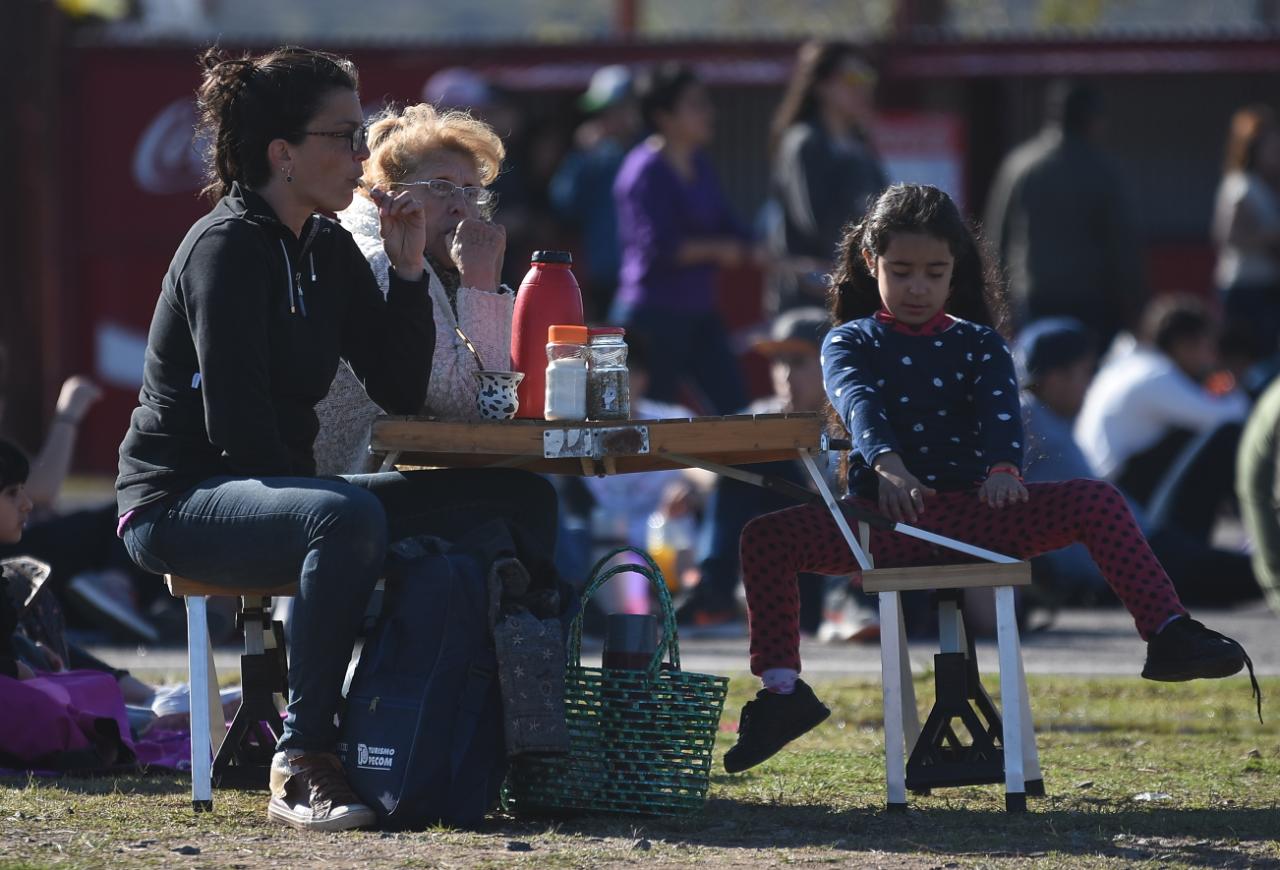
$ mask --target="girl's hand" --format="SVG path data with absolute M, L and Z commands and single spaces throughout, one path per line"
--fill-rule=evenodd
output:
M 450 254 L 460 272 L 462 286 L 490 292 L 497 292 L 505 252 L 506 230 L 504 226 L 475 218 L 466 218 L 459 223 L 455 229 L 450 250 Z
M 20 680 L 29 680 L 37 678 L 35 672 L 25 663 L 21 661 L 16 661 L 17 679 Z
M 936 495 L 936 490 L 924 485 L 906 469 L 905 465 L 897 454 L 887 453 L 875 458 L 874 469 L 880 477 L 878 502 L 880 512 L 887 515 L 896 522 L 908 521 L 915 522 L 924 511 L 924 499 Z
M 425 265 L 426 220 L 422 206 L 407 189 L 393 194 L 377 188 L 371 188 L 369 192 L 372 200 L 379 207 L 380 229 L 385 251 L 392 266 L 400 277 L 410 281 L 417 281 L 423 273 Z
M 1023 503 L 1028 501 L 1029 495 L 1025 485 L 1013 474 L 1002 472 L 991 472 L 978 491 L 980 502 L 996 509 L 1003 508 L 1006 504 Z

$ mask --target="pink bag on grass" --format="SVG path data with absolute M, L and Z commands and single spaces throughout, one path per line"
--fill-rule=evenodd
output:
M 104 672 L 81 670 L 44 674 L 26 682 L 0 675 L 0 767 L 59 769 L 105 768 L 135 761 L 134 745 L 131 739 L 124 702 L 115 676 Z

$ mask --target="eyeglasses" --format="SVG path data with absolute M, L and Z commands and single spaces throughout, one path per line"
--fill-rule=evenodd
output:
M 364 149 L 367 143 L 368 128 L 366 123 L 348 131 L 303 131 L 303 135 L 309 135 L 345 139 L 349 141 L 352 153 L 358 152 Z
M 407 182 L 392 182 L 389 186 L 398 187 L 424 187 L 435 197 L 443 199 L 451 197 L 455 192 L 459 192 L 470 203 L 484 209 L 491 209 L 496 206 L 498 195 L 494 192 L 483 187 L 471 186 L 461 187 L 447 180 L 438 178 L 426 180 Z

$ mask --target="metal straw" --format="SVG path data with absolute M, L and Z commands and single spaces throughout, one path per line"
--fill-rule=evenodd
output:
M 455 332 L 475 358 L 477 365 L 479 371 L 487 371 L 478 352 L 471 341 L 460 328 L 460 326 L 455 326 Z

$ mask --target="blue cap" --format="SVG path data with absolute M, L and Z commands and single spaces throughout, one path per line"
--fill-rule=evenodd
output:
M 1079 320 L 1069 317 L 1050 317 L 1034 321 L 1019 333 L 1014 346 L 1014 358 L 1020 383 L 1024 386 L 1032 385 L 1049 372 L 1069 365 L 1097 351 L 1097 338 L 1093 331 Z

